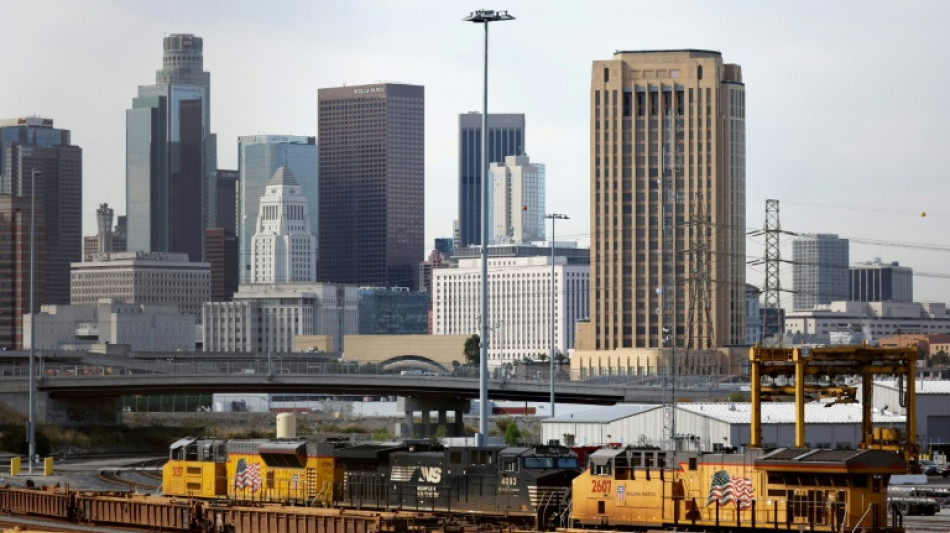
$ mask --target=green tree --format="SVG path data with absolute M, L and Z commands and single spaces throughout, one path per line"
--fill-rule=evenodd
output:
M 507 425 L 505 430 L 504 439 L 505 443 L 509 445 L 514 445 L 519 443 L 521 438 L 521 432 L 518 427 L 516 422 L 512 421 Z
M 466 362 L 466 364 L 477 366 L 480 364 L 480 337 L 478 334 L 474 334 L 466 339 L 463 350 Z
M 445 425 L 439 425 L 436 429 L 433 435 L 433 438 L 439 440 L 445 439 L 448 435 L 448 431 Z
M 20 455 L 26 455 L 30 452 L 26 436 L 26 429 L 24 424 L 13 424 L 6 429 L 0 437 L 0 449 L 12 453 Z M 38 455 L 45 456 L 49 454 L 51 446 L 50 438 L 38 427 L 35 432 L 35 450 Z
M 556 361 L 558 366 L 558 370 L 561 370 L 565 363 L 569 364 L 570 358 L 566 355 L 559 351 L 555 353 L 556 357 Z
M 933 365 L 945 365 L 950 364 L 950 357 L 945 350 L 941 349 L 932 357 L 931 361 Z
M 548 354 L 544 352 L 542 352 L 538 354 L 537 359 L 541 362 L 546 362 L 548 359 Z

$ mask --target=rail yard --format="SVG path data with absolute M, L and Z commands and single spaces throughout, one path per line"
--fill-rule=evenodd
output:
M 792 447 L 759 447 L 761 422 L 753 413 L 751 444 L 748 448 L 707 451 L 609 444 L 579 453 L 559 444 L 452 446 L 431 439 L 356 443 L 297 436 L 293 414 L 278 415 L 277 438 L 238 439 L 182 438 L 170 444 L 166 458 L 104 459 L 91 467 L 63 464 L 59 475 L 36 487 L 35 479 L 19 475 L 0 488 L 0 523 L 47 530 L 122 531 L 176 531 L 200 533 L 392 533 L 490 531 L 558 531 L 578 533 L 594 530 L 740 532 L 786 531 L 888 533 L 947 530 L 948 519 L 925 496 L 944 492 L 915 486 L 897 496 L 888 493 L 891 477 L 919 471 L 917 447 L 912 435 L 895 427 L 883 433 L 866 422 L 863 442 L 855 449 L 825 449 L 805 447 L 803 424 Z M 907 375 L 913 363 L 911 351 L 862 348 L 849 351 L 816 348 L 807 352 L 792 349 L 752 350 L 754 413 L 760 401 L 782 394 L 794 394 L 798 403 L 826 397 L 838 402 L 854 402 L 855 389 L 834 379 L 841 373 L 863 376 L 866 384 L 873 374 Z M 914 380 L 907 380 L 904 399 L 913 413 Z

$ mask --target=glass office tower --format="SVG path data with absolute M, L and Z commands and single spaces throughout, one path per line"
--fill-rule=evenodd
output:
M 27 198 L 35 192 L 38 216 L 43 218 L 36 223 L 45 226 L 45 264 L 42 269 L 46 294 L 39 302 L 45 304 L 68 304 L 70 299 L 70 264 L 82 260 L 82 151 L 80 147 L 71 145 L 71 130 L 54 128 L 52 118 L 28 117 L 0 121 L 0 193 Z M 35 171 L 36 183 L 32 182 Z
M 191 34 L 174 34 L 164 38 L 163 68 L 156 72 L 156 84 L 139 87 L 132 109 L 127 110 L 127 170 L 128 250 L 187 253 L 191 261 L 200 261 L 204 256 L 204 229 L 215 225 L 217 181 L 216 138 L 210 131 L 210 73 L 203 71 L 203 40 Z
M 414 85 L 384 83 L 379 84 L 318 89 L 318 125 L 320 158 L 319 247 L 318 280 L 328 282 L 392 287 L 397 286 L 416 288 L 418 264 L 424 256 L 424 87 Z

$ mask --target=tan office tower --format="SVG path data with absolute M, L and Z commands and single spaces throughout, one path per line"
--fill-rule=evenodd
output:
M 578 349 L 601 351 L 643 348 L 657 356 L 668 345 L 704 351 L 744 342 L 745 241 L 745 90 L 739 65 L 724 64 L 720 52 L 696 50 L 618 51 L 611 60 L 593 62 L 590 102 L 591 292 L 590 322 L 579 326 Z M 620 373 L 662 372 L 663 365 L 654 359 L 646 369 L 634 362 Z

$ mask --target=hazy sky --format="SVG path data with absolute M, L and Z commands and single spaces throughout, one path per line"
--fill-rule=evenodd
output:
M 616 50 L 695 48 L 721 51 L 726 62 L 741 64 L 747 93 L 747 227 L 762 227 L 766 198 L 780 199 L 782 228 L 790 232 L 835 233 L 852 239 L 851 262 L 880 258 L 913 267 L 915 275 L 915 300 L 950 302 L 950 239 L 947 232 L 950 192 L 945 152 L 950 144 L 950 63 L 947 59 L 950 1 L 812 1 L 508 1 L 499 5 L 461 1 L 176 1 L 2 1 L 3 82 L 0 86 L 0 118 L 37 115 L 54 119 L 84 151 L 84 234 L 94 233 L 94 208 L 103 201 L 125 212 L 125 114 L 139 85 L 152 84 L 161 65 L 163 35 L 190 32 L 204 38 L 205 69 L 211 73 L 212 129 L 218 136 L 219 168 L 236 168 L 236 137 L 258 133 L 316 135 L 316 88 L 390 80 L 426 86 L 426 250 L 434 237 L 450 236 L 457 209 L 457 114 L 481 109 L 483 27 L 460 20 L 478 8 L 507 9 L 518 20 L 490 25 L 490 112 L 526 113 L 526 149 L 532 160 L 546 164 L 548 211 L 569 214 L 571 220 L 558 223 L 558 238 L 589 243 L 589 90 L 591 61 L 610 58 Z M 762 256 L 760 236 L 748 240 L 749 259 Z M 749 267 L 748 283 L 763 285 L 763 267 Z M 784 266 L 782 286 L 791 288 L 790 266 Z M 783 257 L 791 258 L 790 237 L 783 237 Z

